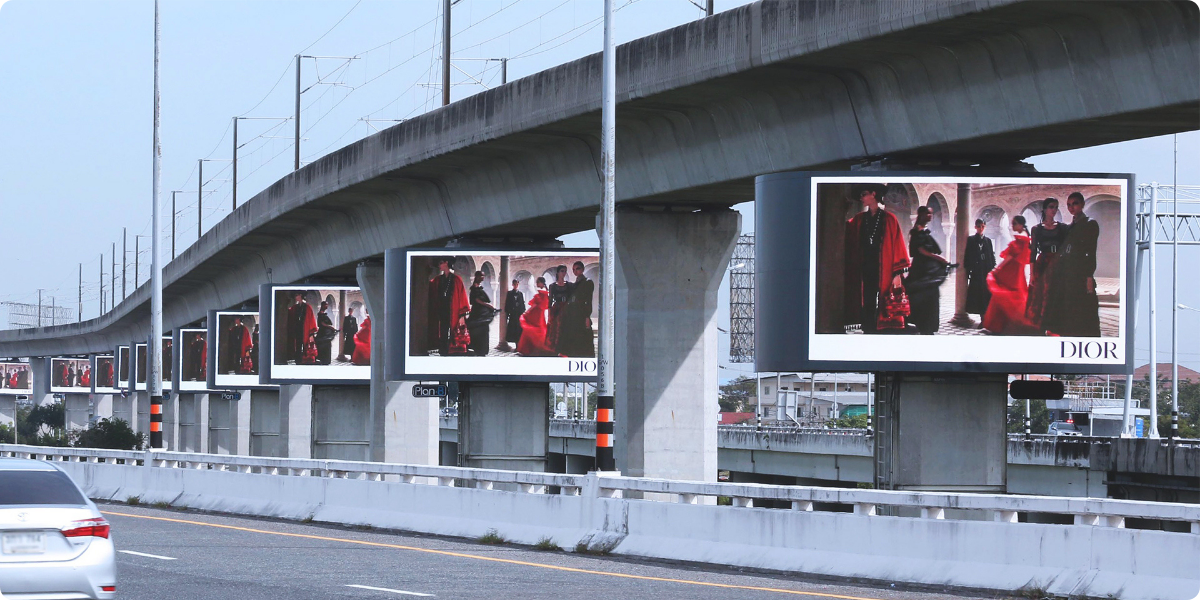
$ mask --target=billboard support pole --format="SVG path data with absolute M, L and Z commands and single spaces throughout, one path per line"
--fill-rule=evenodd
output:
M 1131 313 L 1135 316 L 1128 325 L 1128 335 L 1135 336 L 1136 324 L 1136 318 L 1140 293 L 1140 281 L 1144 266 L 1145 249 L 1139 245 L 1137 248 L 1135 274 L 1131 285 L 1126 286 L 1126 289 L 1133 288 Z M 1125 392 L 1122 416 L 1122 436 L 1128 436 L 1132 434 L 1131 408 L 1132 404 L 1132 391 L 1135 381 L 1131 371 L 1125 378 Z M 1134 239 L 1135 244 L 1139 243 Z
M 159 63 L 160 27 L 159 2 L 155 0 L 154 12 L 153 107 L 152 189 L 151 264 L 151 330 L 147 348 L 149 368 L 148 387 L 151 402 L 150 409 L 150 448 L 157 450 L 164 449 L 162 428 L 163 388 L 162 378 L 163 370 L 162 343 L 162 264 L 160 258 L 160 221 L 159 198 L 161 155 L 159 132 L 160 119 Z
M 1157 333 L 1156 310 L 1156 240 L 1158 189 L 1158 182 L 1151 182 L 1151 197 L 1149 215 L 1149 225 L 1150 236 L 1148 252 L 1149 268 L 1149 349 L 1150 359 L 1149 363 L 1150 377 L 1149 385 L 1150 431 L 1148 437 L 1153 438 L 1159 438 L 1157 400 Z
M 1178 289 L 1178 240 L 1179 236 L 1178 209 L 1177 161 L 1178 149 L 1178 134 L 1174 134 L 1175 172 L 1172 188 L 1172 209 L 1171 222 L 1172 244 L 1172 378 L 1171 405 L 1171 427 L 1169 435 L 1172 441 L 1178 437 L 1178 422 L 1179 418 L 1178 401 L 1178 316 L 1179 312 Z
M 613 442 L 615 429 L 614 420 L 615 402 L 614 375 L 615 243 L 615 88 L 616 78 L 615 55 L 613 43 L 612 0 L 604 0 L 604 43 L 602 63 L 602 111 L 601 158 L 603 177 L 603 191 L 600 229 L 601 297 L 597 369 L 598 377 L 596 428 L 596 468 L 600 472 L 616 470 Z

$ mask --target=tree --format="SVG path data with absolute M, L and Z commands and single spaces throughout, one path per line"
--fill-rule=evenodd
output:
M 865 413 L 861 413 L 853 416 L 845 416 L 841 417 L 834 422 L 834 428 L 843 428 L 864 429 L 868 428 L 868 415 Z
M 1037 434 L 1046 433 L 1050 423 L 1050 414 L 1044 400 L 1030 400 L 1031 428 L 1031 433 Z M 1007 420 L 1007 433 L 1024 433 L 1025 400 L 1016 400 L 1008 405 Z
M 128 422 L 121 419 L 115 419 L 104 418 L 85 430 L 77 430 L 72 432 L 73 446 L 80 447 L 125 450 L 142 450 L 146 442 L 146 436 L 133 431 Z
M 1200 382 L 1179 381 L 1179 410 L 1180 414 L 1179 429 L 1180 437 L 1194 439 L 1200 436 Z M 1169 433 L 1171 420 L 1171 383 L 1169 379 L 1158 380 L 1157 411 L 1159 420 L 1158 425 L 1160 435 L 1165 438 Z M 1149 373 L 1140 380 L 1135 381 L 1131 396 L 1140 402 L 1140 406 L 1148 406 L 1150 391 Z M 1116 396 L 1124 398 L 1124 383 L 1119 383 L 1116 387 Z M 1146 426 L 1147 436 L 1149 431 L 1149 422 Z
M 50 404 L 27 407 L 18 407 L 15 415 L 19 440 L 22 444 L 63 447 L 68 445 L 65 427 L 65 408 L 60 400 Z M 0 432 L 0 439 L 7 443 L 11 443 L 13 439 L 13 431 L 5 426 Z
M 746 376 L 739 377 L 719 387 L 719 404 L 721 412 L 748 412 L 748 408 L 752 406 L 754 400 L 757 395 L 757 380 Z

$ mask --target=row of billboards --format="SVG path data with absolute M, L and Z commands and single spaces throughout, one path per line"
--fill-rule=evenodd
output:
M 760 176 L 756 181 L 756 368 L 761 371 L 892 371 L 1034 373 L 1125 373 L 1131 364 L 1133 176 L 1108 174 L 948 175 L 944 173 L 795 173 Z M 361 288 L 337 285 L 262 285 L 257 311 L 209 311 L 206 328 L 182 328 L 164 340 L 165 388 L 183 391 L 242 389 L 293 383 L 358 384 L 369 382 L 373 358 L 389 380 L 506 381 L 592 381 L 596 375 L 599 252 L 594 249 L 394 249 L 385 254 L 387 356 L 371 357 L 371 320 Z M 145 343 L 137 343 L 131 389 L 129 347 L 122 346 L 111 356 L 51 359 L 51 391 L 145 389 Z M 0 393 L 32 389 L 28 363 L 0 363 Z
M 403 250 L 388 254 L 386 277 L 388 311 L 406 318 L 390 319 L 398 350 L 381 363 L 393 380 L 510 380 L 585 381 L 595 378 L 598 250 L 540 251 L 481 250 L 461 251 Z M 184 392 L 272 387 L 282 384 L 365 384 L 371 377 L 371 321 L 362 290 L 354 285 L 262 285 L 258 311 L 210 310 L 206 328 L 181 328 L 163 339 L 163 389 Z M 114 393 L 147 390 L 147 344 L 143 342 L 116 347 L 113 353 L 84 358 L 58 357 L 48 359 L 51 393 Z M 30 363 L 2 363 L 0 393 L 32 393 Z

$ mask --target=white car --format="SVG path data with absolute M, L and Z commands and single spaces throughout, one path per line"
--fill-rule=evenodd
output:
M 46 462 L 12 458 L 0 458 L 0 596 L 7 600 L 24 599 L 110 599 L 115 597 L 116 573 L 115 552 L 109 525 L 97 508 L 82 492 L 66 473 Z

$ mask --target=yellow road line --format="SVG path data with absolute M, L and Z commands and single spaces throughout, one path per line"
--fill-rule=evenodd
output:
M 759 591 L 793 595 L 809 596 L 842 600 L 878 600 L 880 599 L 816 592 L 791 590 L 777 588 L 728 584 L 593 570 L 471 554 L 401 545 L 333 537 L 275 531 L 219 524 L 199 521 L 107 511 L 102 511 L 103 514 L 202 526 L 262 534 L 335 542 L 412 551 L 439 555 L 578 573 L 647 581 L 665 582 L 728 589 Z

